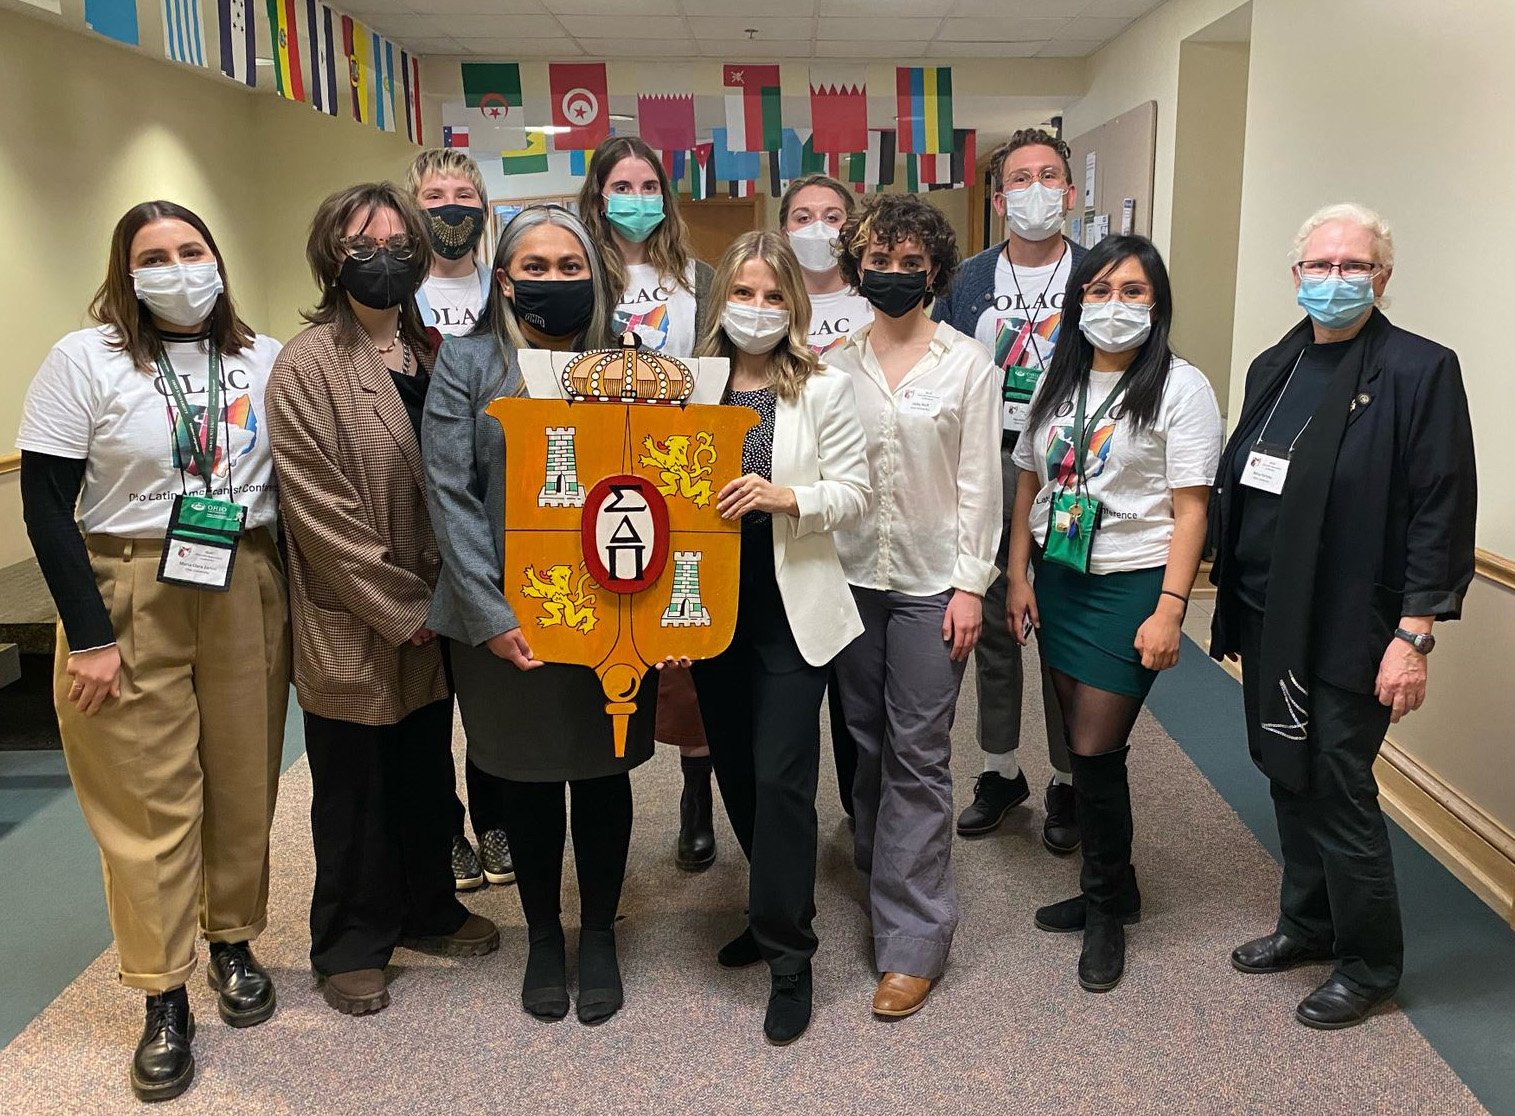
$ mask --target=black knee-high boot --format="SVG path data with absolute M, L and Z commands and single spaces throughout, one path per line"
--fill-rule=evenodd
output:
M 1078 820 L 1083 839 L 1082 889 L 1087 903 L 1083 944 L 1078 969 L 1080 984 L 1087 990 L 1101 992 L 1115 988 L 1123 975 L 1125 948 L 1121 900 L 1131 868 L 1130 861 L 1133 827 L 1127 770 L 1127 746 L 1096 756 L 1071 755 Z

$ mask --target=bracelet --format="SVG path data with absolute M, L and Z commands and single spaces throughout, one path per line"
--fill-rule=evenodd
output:
M 1173 597 L 1181 601 L 1184 606 L 1184 611 L 1186 614 L 1189 601 L 1188 596 L 1166 589 L 1162 589 L 1159 594 Z

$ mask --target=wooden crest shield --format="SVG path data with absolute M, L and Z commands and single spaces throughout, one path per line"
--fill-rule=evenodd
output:
M 574 354 L 520 353 L 532 395 L 548 392 L 548 366 L 560 398 L 498 398 L 486 408 L 503 426 L 506 448 L 504 592 L 538 660 L 591 667 L 602 681 L 618 756 L 624 754 L 627 726 L 646 669 L 667 657 L 710 658 L 729 646 L 736 619 L 740 554 L 740 524 L 719 518 L 715 497 L 724 482 L 740 475 L 744 435 L 759 419 L 750 408 L 691 403 L 697 374 L 680 360 L 641 352 L 629 337 L 624 348 Z M 702 360 L 693 363 L 724 385 L 726 361 Z

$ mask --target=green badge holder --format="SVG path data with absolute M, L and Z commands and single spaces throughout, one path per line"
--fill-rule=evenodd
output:
M 1055 494 L 1049 509 L 1048 527 L 1042 553 L 1044 559 L 1085 574 L 1089 572 L 1094 538 L 1102 518 L 1102 503 L 1088 495 L 1086 461 L 1093 434 L 1118 397 L 1123 394 L 1129 379 L 1126 373 L 1091 419 L 1085 424 L 1087 397 L 1087 375 L 1080 385 L 1074 421 L 1076 488 L 1065 488 Z

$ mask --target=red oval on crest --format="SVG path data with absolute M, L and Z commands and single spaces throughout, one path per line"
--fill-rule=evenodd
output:
M 666 564 L 671 543 L 667 505 L 653 481 L 634 475 L 625 474 L 606 477 L 593 486 L 587 495 L 581 515 L 581 548 L 587 569 L 594 581 L 606 590 L 620 594 L 635 594 L 655 584 Z

